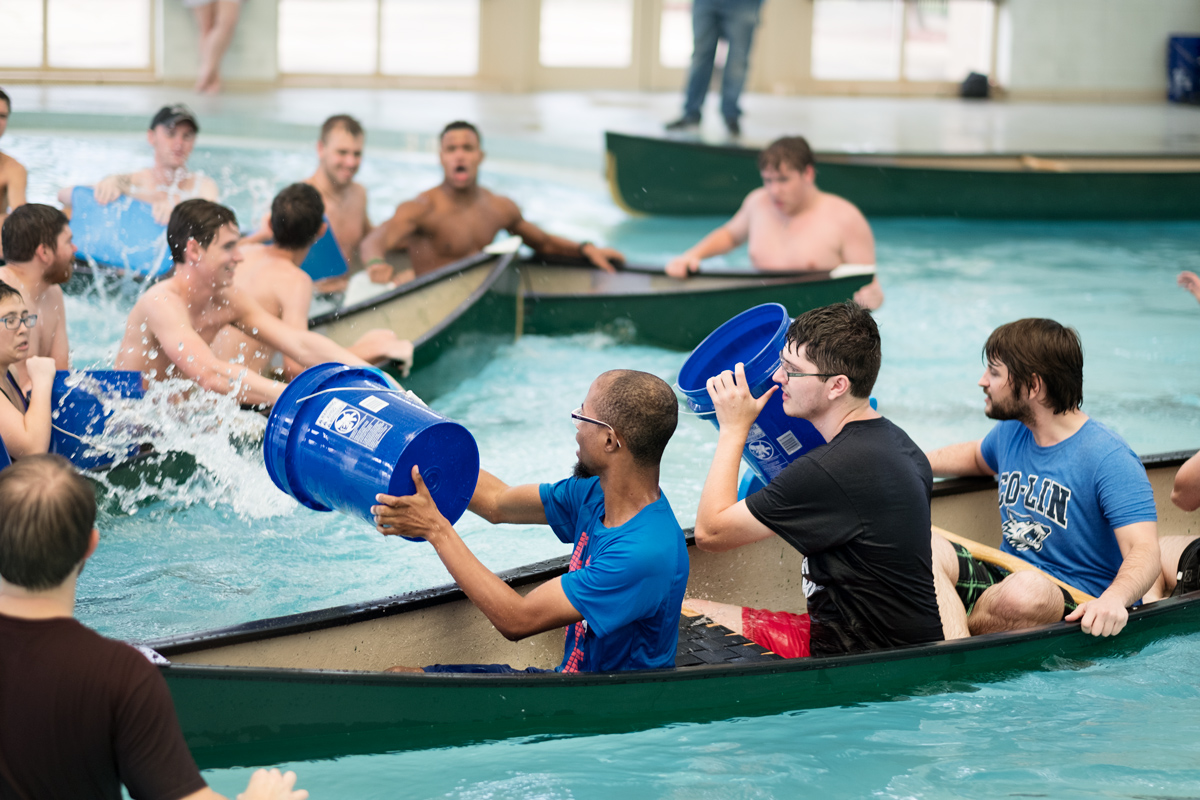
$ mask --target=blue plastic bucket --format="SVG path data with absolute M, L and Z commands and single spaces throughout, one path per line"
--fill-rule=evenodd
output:
M 779 355 L 785 344 L 790 319 L 783 305 L 772 303 L 754 307 L 736 316 L 719 327 L 694 349 L 680 369 L 677 385 L 688 401 L 689 407 L 702 418 L 708 419 L 719 428 L 712 402 L 705 387 L 708 379 L 726 370 L 733 370 L 737 363 L 743 363 L 752 396 L 761 397 L 773 384 L 772 377 L 780 363 Z M 806 420 L 789 417 L 784 413 L 781 392 L 775 391 L 751 428 L 742 458 L 763 484 L 768 483 L 800 454 L 826 443 L 820 433 Z
M 61 370 L 56 373 L 51 400 L 51 451 L 65 457 L 82 470 L 111 465 L 117 458 L 109 452 L 98 452 L 82 437 L 93 438 L 103 435 L 112 412 L 104 409 L 104 401 L 116 398 L 143 398 L 143 377 L 140 371 L 116 370 L 103 370 L 70 372 Z M 140 444 L 132 444 L 125 457 L 136 455 L 140 448 Z
M 324 363 L 304 371 L 288 386 L 270 413 L 264 441 L 264 455 L 267 471 L 276 486 L 308 508 L 320 511 L 341 510 L 375 525 L 371 509 L 379 492 L 401 497 L 416 492 L 410 471 L 416 464 L 439 510 L 453 524 L 466 510 L 477 483 L 480 463 L 477 445 L 468 430 L 391 387 L 382 374 L 371 369 Z

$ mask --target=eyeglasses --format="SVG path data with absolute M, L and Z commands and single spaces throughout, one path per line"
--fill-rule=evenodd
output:
M 582 429 L 581 422 L 586 422 L 605 427 L 612 431 L 616 439 L 615 429 L 608 423 L 588 417 L 582 414 L 582 406 L 571 412 L 571 417 L 577 429 Z M 618 448 L 620 445 L 619 439 L 617 440 Z
M 825 379 L 837 376 L 837 374 L 814 373 L 794 372 L 784 370 L 788 378 L 809 377 L 819 377 Z
M 19 318 L 10 315 L 3 318 L 4 327 L 8 330 L 17 330 L 23 323 L 27 329 L 32 329 L 36 325 L 39 315 L 33 314 L 31 315 L 25 315 Z

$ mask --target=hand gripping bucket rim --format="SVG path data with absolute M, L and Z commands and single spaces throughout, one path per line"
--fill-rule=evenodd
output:
M 377 492 L 403 496 L 414 491 L 410 470 L 416 464 L 439 510 L 453 523 L 466 511 L 479 471 L 478 448 L 467 429 L 392 387 L 377 369 L 330 363 L 309 368 L 287 387 L 270 415 L 264 440 L 264 462 L 272 482 L 303 505 L 317 511 L 341 510 L 371 522 L 370 508 Z M 340 420 L 352 417 L 360 424 L 341 429 Z M 362 438 L 371 429 L 376 435 Z
M 705 418 L 713 414 L 714 410 L 706 385 L 711 375 L 704 374 L 713 363 L 730 352 L 748 331 L 767 326 L 773 317 L 779 319 L 779 325 L 767 344 L 748 358 L 737 357 L 723 369 L 733 369 L 736 362 L 742 362 L 753 394 L 757 397 L 768 387 L 780 362 L 779 353 L 783 346 L 791 319 L 785 307 L 778 303 L 766 303 L 747 309 L 721 325 L 702 341 L 687 358 L 680 370 L 676 385 L 685 396 L 692 411 Z

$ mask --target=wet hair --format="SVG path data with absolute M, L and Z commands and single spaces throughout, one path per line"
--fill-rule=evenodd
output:
M 52 250 L 56 249 L 58 237 L 68 223 L 68 219 L 63 212 L 56 208 L 43 204 L 27 203 L 13 210 L 5 220 L 0 231 L 0 244 L 7 260 L 12 263 L 21 263 L 34 260 L 38 246 L 45 245 Z
M 1083 349 L 1077 331 L 1050 319 L 1026 318 L 1002 325 L 992 332 L 983 348 L 984 359 L 989 364 L 1002 363 L 1008 370 L 1010 387 L 1017 393 L 1027 391 L 1032 387 L 1035 376 L 1040 379 L 1045 390 L 1046 401 L 1056 415 L 1079 409 L 1083 401 Z
M 598 419 L 608 423 L 624 440 L 624 444 L 637 463 L 648 466 L 657 466 L 667 445 L 677 426 L 678 414 L 678 401 L 671 387 L 659 377 L 648 373 L 631 370 L 613 370 L 600 375 L 605 382 L 596 402 Z
M 0 516 L 0 577 L 11 584 L 33 591 L 47 590 L 60 586 L 83 559 L 88 547 L 96 513 L 95 495 L 91 484 L 77 472 L 70 462 L 58 455 L 47 454 L 24 457 L 0 472 L 0 507 L 5 511 Z
M 806 347 L 805 355 L 822 373 L 846 376 L 850 382 L 850 394 L 854 397 L 864 399 L 869 397 L 877 377 L 881 362 L 881 341 L 877 325 L 870 312 L 851 301 L 814 309 L 800 315 L 791 323 L 786 336 L 787 343 L 797 349 L 802 345 Z
M 339 114 L 329 117 L 322 125 L 320 135 L 320 142 L 326 142 L 333 131 L 339 128 L 344 130 L 352 136 L 357 138 L 366 136 L 362 126 L 354 117 L 344 114 Z
M 19 290 L 3 281 L 0 281 L 0 303 L 10 297 L 14 297 L 24 302 L 24 298 Z
M 321 227 L 325 211 L 324 202 L 318 190 L 306 183 L 294 183 L 278 193 L 271 206 L 271 227 L 275 244 L 283 249 L 296 250 L 311 246 L 314 242 Z
M 778 139 L 773 142 L 758 155 L 758 171 L 769 169 L 778 169 L 785 163 L 801 173 L 806 167 L 815 165 L 815 160 L 810 146 L 805 138 L 801 136 L 791 136 Z
M 0 101 L 4 102 L 8 108 L 10 113 L 12 106 L 10 98 L 7 93 L 0 89 Z
M 226 207 L 211 201 L 197 198 L 181 202 L 173 210 L 167 228 L 167 239 L 174 262 L 178 264 L 183 263 L 186 257 L 186 245 L 189 240 L 195 240 L 201 247 L 206 248 L 212 244 L 220 228 L 230 224 L 237 226 L 236 216 L 233 211 Z
M 448 132 L 456 130 L 467 130 L 474 133 L 480 146 L 482 146 L 482 137 L 476 126 L 471 123 L 459 120 L 448 123 L 443 129 L 439 135 L 439 144 Z

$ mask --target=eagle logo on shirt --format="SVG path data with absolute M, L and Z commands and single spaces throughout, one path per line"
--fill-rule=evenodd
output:
M 1051 532 L 1051 528 L 1030 518 L 1015 514 L 1010 511 L 1010 518 L 1002 523 L 1002 534 L 1005 540 L 1013 549 L 1019 552 L 1032 550 L 1040 553 L 1044 542 Z

